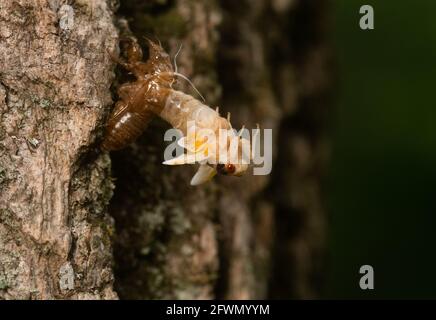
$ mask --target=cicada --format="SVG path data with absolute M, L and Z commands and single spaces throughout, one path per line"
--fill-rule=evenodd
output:
M 143 54 L 140 46 L 134 39 L 128 39 L 126 49 L 126 59 L 114 58 L 120 65 L 134 75 L 135 81 L 122 84 L 118 90 L 119 99 L 116 104 L 107 124 L 106 134 L 101 147 L 106 151 L 117 150 L 123 148 L 136 139 L 145 129 L 152 118 L 158 116 L 182 132 L 183 138 L 178 142 L 189 152 L 178 157 L 162 162 L 166 165 L 179 165 L 197 163 L 201 165 L 191 181 L 191 185 L 198 185 L 209 180 L 218 173 L 224 175 L 239 176 L 246 172 L 248 168 L 247 154 L 245 146 L 250 150 L 250 142 L 233 130 L 230 121 L 230 117 L 225 118 L 221 116 L 218 111 L 211 108 L 189 94 L 173 89 L 173 84 L 179 76 L 188 79 L 174 69 L 170 57 L 160 45 L 148 39 L 149 51 L 149 59 L 143 63 Z M 212 135 L 218 136 L 224 129 L 229 132 L 224 142 L 220 138 L 220 143 L 216 143 L 217 139 L 211 139 Z M 236 154 L 237 161 L 222 156 L 223 153 Z

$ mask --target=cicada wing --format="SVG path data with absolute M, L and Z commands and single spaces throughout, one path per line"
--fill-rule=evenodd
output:
M 202 184 L 212 179 L 216 174 L 216 170 L 208 165 L 204 164 L 201 164 L 198 170 L 191 180 L 190 184 L 194 186 Z

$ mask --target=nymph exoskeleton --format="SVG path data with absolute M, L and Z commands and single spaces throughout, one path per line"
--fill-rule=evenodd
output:
M 167 165 L 176 165 L 199 162 L 201 166 L 191 181 L 191 185 L 198 185 L 211 179 L 217 172 L 224 175 L 239 176 L 247 170 L 248 164 L 242 161 L 236 162 L 229 162 L 209 161 L 212 157 L 218 160 L 221 153 L 231 147 L 230 140 L 237 137 L 237 154 L 242 154 L 242 145 L 249 142 L 231 131 L 227 141 L 216 148 L 210 144 L 207 136 L 198 133 L 205 129 L 218 136 L 220 129 L 231 129 L 229 118 L 224 118 L 216 111 L 189 95 L 173 89 L 172 85 L 177 77 L 185 77 L 174 70 L 169 56 L 161 46 L 149 40 L 149 58 L 146 62 L 142 62 L 142 51 L 137 42 L 132 39 L 127 39 L 126 62 L 116 57 L 116 61 L 135 76 L 135 81 L 121 85 L 118 90 L 119 99 L 116 103 L 107 125 L 107 132 L 101 147 L 108 151 L 121 149 L 133 141 L 142 133 L 153 116 L 157 115 L 182 132 L 184 136 L 179 142 L 190 153 L 164 162 Z M 195 125 L 197 134 L 190 135 L 189 123 Z

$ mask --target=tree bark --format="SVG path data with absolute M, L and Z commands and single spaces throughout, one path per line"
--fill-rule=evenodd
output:
M 325 119 L 328 112 L 329 54 L 324 35 L 326 28 L 326 1 L 259 0 L 255 1 L 152 0 L 148 1 L 123 0 L 115 18 L 115 4 L 109 0 L 82 0 L 73 2 L 74 25 L 71 29 L 62 23 L 64 1 L 29 1 L 7 0 L 0 3 L 0 101 L 1 123 L 0 140 L 0 298 L 89 298 L 178 299 L 221 298 L 246 299 L 315 297 L 319 289 L 325 225 L 322 201 L 322 175 L 328 149 L 325 139 Z M 188 186 L 195 167 L 167 167 L 162 165 L 164 147 L 163 134 L 169 126 L 156 118 L 141 138 L 126 149 L 108 155 L 98 150 L 105 123 L 112 104 L 110 87 L 126 81 L 121 71 L 115 79 L 108 51 L 115 51 L 118 34 L 133 34 L 146 47 L 144 37 L 158 38 L 172 56 L 183 46 L 177 62 L 180 72 L 189 77 L 212 106 L 220 105 L 220 113 L 231 112 L 234 127 L 254 128 L 256 124 L 273 129 L 273 148 L 275 159 L 272 176 L 223 177 L 200 187 Z M 195 95 L 185 83 L 179 83 L 178 88 Z
M 49 0 L 5 0 L 0 3 L 0 111 L 1 115 L 0 150 L 1 183 L 0 188 L 0 298 L 22 299 L 85 298 L 117 298 L 112 286 L 113 280 L 110 236 L 113 231 L 113 221 L 107 213 L 107 205 L 112 195 L 113 185 L 110 179 L 110 160 L 107 154 L 98 152 L 98 138 L 111 105 L 110 85 L 114 77 L 112 64 L 106 50 L 114 50 L 117 44 L 117 31 L 113 23 L 113 8 L 107 0 L 76 1 L 73 7 L 73 23 L 67 15 L 69 7 L 62 7 L 65 1 Z

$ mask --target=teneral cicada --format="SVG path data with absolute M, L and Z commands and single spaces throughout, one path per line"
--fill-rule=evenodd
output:
M 167 165 L 177 165 L 197 162 L 201 165 L 191 181 L 191 185 L 197 185 L 209 180 L 217 173 L 225 175 L 239 176 L 247 170 L 249 164 L 245 161 L 229 161 L 230 160 L 220 161 L 220 153 L 227 152 L 232 145 L 235 150 L 235 144 L 231 142 L 237 139 L 236 152 L 241 155 L 244 145 L 249 144 L 247 140 L 239 136 L 231 128 L 230 119 L 221 117 L 217 111 L 204 104 L 190 95 L 173 89 L 172 85 L 177 77 L 182 75 L 174 71 L 169 55 L 165 52 L 161 46 L 149 40 L 149 57 L 146 62 L 142 62 L 142 51 L 138 43 L 131 38 L 127 43 L 126 60 L 115 58 L 117 62 L 134 75 L 137 80 L 121 85 L 118 90 L 119 99 L 116 103 L 107 125 L 106 135 L 102 144 L 102 148 L 108 151 L 121 149 L 133 141 L 142 133 L 153 116 L 157 115 L 182 132 L 184 137 L 178 142 L 191 153 L 187 156 L 183 155 L 164 162 Z M 210 133 L 218 134 L 221 130 L 229 130 L 228 138 L 217 146 L 211 144 Z M 191 134 L 190 125 L 195 125 L 197 133 Z M 207 128 L 208 135 L 198 133 Z

